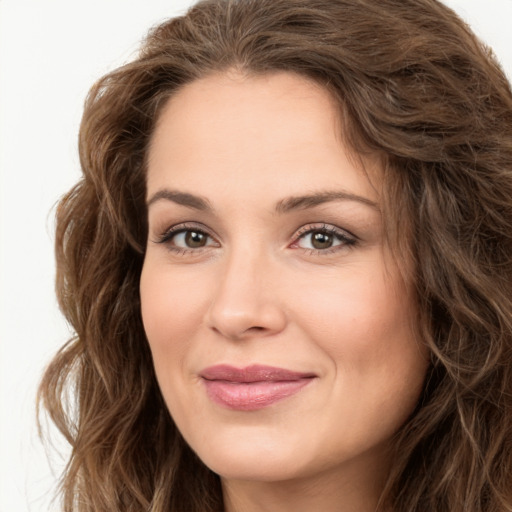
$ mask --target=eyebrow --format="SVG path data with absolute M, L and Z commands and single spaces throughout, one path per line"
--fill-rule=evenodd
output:
M 365 197 L 361 196 L 345 191 L 337 190 L 339 191 L 328 191 L 315 193 L 307 195 L 290 197 L 280 200 L 276 206 L 276 211 L 279 213 L 286 213 L 293 210 L 299 210 L 311 208 L 328 202 L 337 201 L 352 201 L 359 202 L 376 210 L 376 211 L 380 211 L 377 203 Z
M 161 189 L 151 196 L 151 197 L 147 202 L 148 209 L 153 204 L 161 200 L 166 200 L 191 208 L 202 211 L 212 211 L 213 209 L 209 201 L 205 198 L 188 193 L 166 189 Z
M 299 196 L 291 196 L 278 201 L 275 207 L 276 212 L 281 214 L 296 210 L 302 210 L 310 208 L 326 203 L 334 201 L 353 201 L 361 203 L 374 209 L 380 211 L 377 203 L 363 196 L 360 196 L 349 192 L 336 190 L 338 191 L 328 191 Z M 210 203 L 206 198 L 192 194 L 175 190 L 161 189 L 151 196 L 147 203 L 147 207 L 161 200 L 165 200 L 173 202 L 177 204 L 201 211 L 212 211 L 214 210 Z

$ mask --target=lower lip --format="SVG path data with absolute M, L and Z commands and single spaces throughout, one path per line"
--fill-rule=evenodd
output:
M 244 383 L 234 382 L 219 380 L 204 380 L 209 398 L 214 402 L 230 409 L 242 411 L 252 411 L 261 409 L 294 395 L 311 382 L 313 378 L 305 378 L 301 379 L 288 381 L 263 381 Z

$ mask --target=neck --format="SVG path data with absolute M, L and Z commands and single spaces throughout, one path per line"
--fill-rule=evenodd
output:
M 362 467 L 338 468 L 321 473 L 312 476 L 275 482 L 253 481 L 230 479 L 222 479 L 222 484 L 225 508 L 225 512 L 310 512 L 315 509 L 324 512 L 390 512 L 379 507 L 379 501 L 387 473 L 387 467 L 378 467 L 371 470 L 361 471 Z

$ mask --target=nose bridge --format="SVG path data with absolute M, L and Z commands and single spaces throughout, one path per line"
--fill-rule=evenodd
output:
M 236 247 L 227 253 L 220 269 L 216 291 L 209 310 L 209 324 L 214 330 L 231 339 L 235 339 L 257 335 L 265 335 L 278 332 L 283 329 L 286 321 L 284 312 L 281 307 L 279 298 L 272 283 L 276 275 L 276 262 L 272 260 L 271 255 L 262 248 L 255 247 L 253 243 Z

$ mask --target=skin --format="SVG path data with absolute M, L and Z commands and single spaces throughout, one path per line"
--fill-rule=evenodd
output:
M 162 394 L 180 432 L 206 465 L 221 476 L 227 511 L 374 511 L 389 467 L 390 440 L 414 409 L 423 385 L 427 364 L 426 350 L 414 335 L 415 308 L 410 285 L 404 283 L 384 243 L 379 200 L 382 178 L 378 161 L 354 157 L 342 143 L 338 108 L 326 90 L 304 78 L 288 73 L 249 77 L 233 71 L 204 78 L 185 86 L 169 100 L 159 119 L 149 152 L 147 181 L 149 237 L 140 286 L 143 320 Z M 201 373 L 204 368 L 219 364 L 241 367 L 262 363 L 316 376 L 296 394 L 255 411 L 232 410 L 209 399 Z M 193 230 L 202 232 L 199 245 L 189 247 Z M 208 207 L 183 195 L 175 195 L 175 191 L 201 197 Z M 289 197 L 316 196 L 316 200 L 290 201 Z

